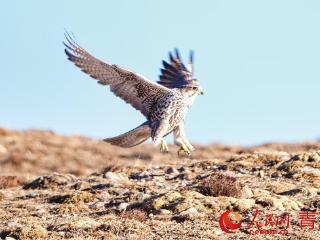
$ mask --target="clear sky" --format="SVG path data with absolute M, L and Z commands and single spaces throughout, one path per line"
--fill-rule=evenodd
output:
M 98 58 L 129 68 L 153 80 L 158 79 L 161 60 L 167 58 L 167 52 L 175 47 L 179 48 L 186 59 L 189 49 L 195 50 L 195 73 L 206 94 L 199 97 L 187 117 L 187 134 L 191 141 L 203 143 L 217 142 L 237 144 L 256 144 L 273 141 L 298 141 L 320 139 L 320 1 L 271 0 L 265 1 L 248 0 L 220 1 L 211 0 L 203 1 L 169 0 L 153 1 L 149 0 L 89 1 L 16 1 L 2 1 L 0 12 L 1 39 L 0 52 L 1 69 L 0 74 L 0 126 L 18 129 L 27 129 L 31 128 L 50 129 L 62 134 L 80 134 L 98 138 L 108 137 L 122 133 L 135 127 L 144 121 L 143 116 L 120 99 L 113 96 L 108 89 L 99 85 L 66 60 L 63 50 L 64 29 L 72 31 L 81 45 Z

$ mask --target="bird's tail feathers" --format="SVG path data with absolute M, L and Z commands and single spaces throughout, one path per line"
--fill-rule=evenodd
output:
M 136 128 L 130 131 L 115 137 L 109 138 L 104 139 L 104 141 L 110 143 L 110 144 L 122 147 L 127 148 L 133 147 L 146 141 L 151 135 L 151 129 L 147 121 Z

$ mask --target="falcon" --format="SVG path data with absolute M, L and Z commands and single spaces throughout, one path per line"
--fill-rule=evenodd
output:
M 187 67 L 183 64 L 178 50 L 176 48 L 173 53 L 169 52 L 169 61 L 162 61 L 163 66 L 159 77 L 159 81 L 154 82 L 139 74 L 114 64 L 104 62 L 88 53 L 85 49 L 78 45 L 74 39 L 69 33 L 65 33 L 66 41 L 62 43 L 65 45 L 65 52 L 69 60 L 82 70 L 93 78 L 97 80 L 99 84 L 109 86 L 111 91 L 126 102 L 139 111 L 145 116 L 146 121 L 132 130 L 118 136 L 104 139 L 105 142 L 122 147 L 129 148 L 140 144 L 151 138 L 155 145 L 160 145 L 160 152 L 169 152 L 168 146 L 164 137 L 173 132 L 174 142 L 179 148 L 178 155 L 182 152 L 188 155 L 195 149 L 187 139 L 185 132 L 185 120 L 186 114 L 198 95 L 202 95 L 203 91 L 198 82 L 193 76 L 193 53 L 191 50 Z

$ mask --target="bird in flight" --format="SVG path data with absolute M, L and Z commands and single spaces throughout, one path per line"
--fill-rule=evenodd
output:
M 97 59 L 76 43 L 73 37 L 66 33 L 65 52 L 69 60 L 86 73 L 103 85 L 109 86 L 111 91 L 133 107 L 138 110 L 146 117 L 146 121 L 139 126 L 130 131 L 115 137 L 103 139 L 104 141 L 117 146 L 129 148 L 142 143 L 151 138 L 155 145 L 160 145 L 160 152 L 166 152 L 170 151 L 164 137 L 173 132 L 174 142 L 179 148 L 178 155 L 182 152 L 188 155 L 195 149 L 186 138 L 185 129 L 185 118 L 186 114 L 198 95 L 202 95 L 203 91 L 198 82 L 193 76 L 193 52 L 191 51 L 187 68 L 183 63 L 177 48 L 174 53 L 169 52 L 169 61 L 163 61 L 163 67 L 162 67 L 159 81 L 155 82 L 151 81 L 143 76 L 127 69 Z

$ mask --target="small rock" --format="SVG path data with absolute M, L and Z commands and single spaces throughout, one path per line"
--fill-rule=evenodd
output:
M 234 207 L 237 209 L 242 212 L 247 210 L 252 209 L 255 204 L 255 200 L 253 199 L 240 199 L 234 203 Z
M 119 204 L 117 208 L 119 211 L 125 211 L 129 205 L 129 203 L 125 202 L 123 202 Z
M 187 172 L 190 170 L 188 168 L 183 166 L 184 167 L 180 167 L 178 170 L 181 172 Z
M 236 166 L 235 169 L 235 171 L 239 172 L 241 174 L 249 174 L 250 173 L 249 170 L 245 169 L 241 166 Z
M 102 201 L 106 201 L 110 200 L 111 196 L 110 193 L 106 192 L 108 191 L 104 191 L 99 194 L 99 199 L 104 200 Z
M 280 189 L 278 185 L 277 188 L 281 191 L 274 191 L 279 195 L 288 195 L 293 196 L 301 192 L 302 192 L 302 190 L 298 188 L 287 189 L 283 191 L 280 186 Z
M 175 216 L 175 219 L 182 221 L 187 220 L 191 220 L 196 218 L 200 215 L 197 209 L 193 207 L 192 207 L 188 209 L 184 211 L 183 211 L 179 214 Z
M 257 188 L 258 189 L 254 189 L 252 190 L 254 198 L 255 197 L 265 197 L 270 195 L 270 192 L 269 191 Z
M 244 188 L 243 186 L 242 193 L 242 197 L 244 198 L 248 198 L 246 199 L 251 198 L 254 196 L 252 190 L 246 186 Z
M 0 143 L 0 154 L 5 155 L 8 153 L 7 149 L 2 145 Z
M 151 175 L 148 171 L 144 171 L 142 172 L 138 172 L 131 174 L 130 178 L 134 179 L 139 180 L 147 178 L 150 178 L 151 176 Z
M 303 160 L 302 162 L 298 156 L 295 156 L 290 159 L 286 161 L 281 163 L 277 168 L 277 169 L 282 171 L 283 170 L 288 172 L 289 171 L 293 171 L 293 170 L 295 171 L 300 168 L 304 165 Z
M 108 179 L 112 181 L 123 181 L 128 180 L 127 178 L 119 174 L 112 172 L 107 172 L 104 174 L 104 178 Z
M 289 153 L 283 151 L 280 151 L 279 153 L 278 151 L 278 155 L 282 161 L 288 161 L 291 157 Z
M 220 165 L 218 165 L 217 169 L 220 170 L 227 171 L 229 168 L 229 166 L 224 164 Z
M 37 198 L 35 197 L 39 196 L 39 194 L 35 192 L 32 192 L 28 194 L 27 193 L 26 198 Z
M 215 204 L 216 202 L 216 207 L 218 207 L 222 209 L 227 209 L 237 201 L 239 200 L 236 198 L 230 197 L 220 196 L 218 197 L 213 197 Z
M 156 181 L 155 184 L 155 186 L 162 188 L 165 187 L 166 184 L 162 182 L 158 181 Z
M 12 228 L 18 228 L 19 226 L 19 225 L 16 221 L 12 221 L 7 223 L 7 227 Z
M 70 174 L 64 174 L 54 173 L 51 175 L 42 176 L 25 185 L 24 185 L 23 189 L 48 189 L 66 185 L 70 183 L 75 183 L 73 182 L 77 179 L 76 178 L 74 175 Z
M 202 199 L 206 197 L 206 196 L 196 191 L 190 190 L 192 191 L 188 191 L 184 192 L 183 196 L 185 197 L 183 198 L 196 199 Z
M 5 239 L 6 240 L 17 240 L 15 238 L 7 236 Z
M 320 152 L 318 151 L 309 151 L 311 152 L 306 152 L 301 154 L 296 157 L 298 157 L 305 162 L 315 162 L 320 161 Z
M 141 192 L 137 194 L 137 201 L 142 202 L 146 199 L 150 197 L 150 196 L 151 195 L 147 194 Z
M 42 216 L 47 212 L 45 208 L 41 208 L 37 210 L 37 212 L 38 216 Z
M 179 174 L 179 172 L 176 168 L 170 167 L 166 170 L 167 175 L 168 174 Z
M 202 202 L 203 202 L 203 205 L 207 208 L 212 209 L 216 209 L 214 208 L 218 206 L 218 205 L 214 197 L 212 197 L 208 196 L 204 198 Z
M 302 168 L 301 171 L 303 173 L 310 176 L 319 178 L 320 176 L 320 170 L 309 166 L 306 166 Z
M 282 211 L 285 210 L 285 209 L 282 204 L 283 200 L 270 196 L 266 196 L 268 197 L 260 197 L 256 199 L 256 203 L 262 205 L 264 207 L 268 207 L 266 206 L 272 207 L 276 207 L 274 208 L 278 209 Z
M 171 211 L 170 211 L 166 209 L 160 209 L 159 212 L 159 214 L 163 215 L 167 215 L 171 214 Z
M 263 176 L 265 175 L 263 170 L 260 170 L 258 174 L 259 177 L 261 178 L 265 177 Z
M 215 236 L 216 235 L 221 235 L 226 233 L 222 231 L 223 230 L 217 229 L 215 230 L 214 231 Z
M 276 171 L 277 172 L 273 172 L 271 175 L 271 178 L 277 178 L 281 177 L 281 173 L 280 173 Z
M 301 206 L 302 206 L 302 203 L 298 202 L 299 201 L 294 201 L 286 197 L 283 197 L 282 200 L 282 204 L 284 208 L 288 210 L 292 210 L 299 211 Z
M 189 210 L 183 211 L 189 214 L 194 214 L 198 213 L 198 210 L 196 208 L 192 207 L 191 208 L 187 209 Z
M 96 209 L 94 210 L 103 209 L 105 208 L 105 202 L 99 201 L 90 205 L 89 206 L 90 209 Z
M 193 177 L 191 173 L 191 171 L 187 172 L 186 172 L 182 174 L 180 174 L 180 179 L 185 180 L 191 180 Z
M 175 191 L 170 191 L 163 195 L 158 197 L 159 198 L 152 199 L 151 203 L 150 204 L 151 208 L 158 210 L 162 208 L 162 206 L 167 205 L 176 200 L 182 197 L 180 193 Z

